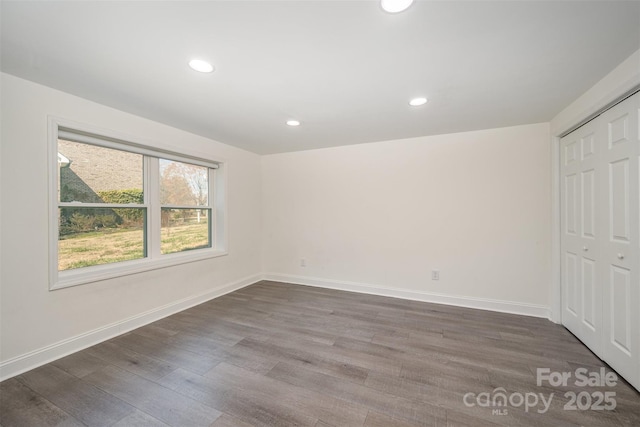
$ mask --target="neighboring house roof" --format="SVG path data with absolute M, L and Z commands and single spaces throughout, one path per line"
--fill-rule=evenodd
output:
M 72 188 L 78 186 L 77 190 L 83 189 L 95 193 L 102 191 L 143 188 L 143 155 L 87 144 L 63 140 L 59 140 L 57 152 L 71 163 L 68 167 L 61 167 L 61 182 L 62 188 L 66 185 Z

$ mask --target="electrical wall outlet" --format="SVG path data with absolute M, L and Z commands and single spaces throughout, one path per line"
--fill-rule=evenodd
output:
M 302 267 L 306 267 L 306 260 L 305 258 L 301 258 L 300 261 L 300 266 Z
M 440 278 L 440 274 L 439 270 L 432 270 L 432 280 L 439 280 Z

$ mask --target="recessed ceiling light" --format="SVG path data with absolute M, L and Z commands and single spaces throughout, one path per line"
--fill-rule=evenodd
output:
M 295 127 L 300 125 L 300 122 L 297 120 L 289 120 L 285 123 L 289 126 Z
M 414 0 L 381 0 L 381 6 L 386 12 L 391 13 L 397 13 L 401 12 L 405 10 L 412 4 Z
M 419 97 L 417 98 L 411 99 L 409 103 L 412 106 L 419 106 L 423 105 L 427 103 L 427 99 L 423 97 Z
M 214 67 L 209 63 L 205 61 L 197 59 L 194 59 L 189 62 L 189 65 L 193 70 L 204 73 L 209 73 L 213 71 Z

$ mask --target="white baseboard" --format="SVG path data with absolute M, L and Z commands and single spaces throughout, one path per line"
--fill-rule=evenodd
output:
M 56 343 L 40 349 L 21 355 L 0 363 L 0 381 L 10 378 L 32 369 L 94 345 L 173 314 L 258 282 L 262 279 L 261 275 L 256 274 L 225 285 L 219 288 L 186 298 L 126 319 Z
M 471 297 L 450 295 L 409 290 L 387 288 L 375 285 L 302 276 L 273 273 L 265 273 L 262 279 L 267 280 L 318 287 L 376 295 L 434 303 L 477 309 L 537 317 L 551 319 L 551 308 L 547 306 L 517 302 Z

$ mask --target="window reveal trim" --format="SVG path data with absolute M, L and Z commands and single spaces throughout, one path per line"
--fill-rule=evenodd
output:
M 55 117 L 48 116 L 49 212 L 49 289 L 53 290 L 90 283 L 226 255 L 228 255 L 226 163 L 221 159 L 212 159 L 208 154 L 196 153 L 183 154 L 177 151 L 178 147 L 160 145 L 142 141 L 137 138 Z M 147 249 L 146 258 L 60 271 L 58 269 L 58 251 L 59 231 L 58 208 L 67 206 L 77 207 L 78 203 L 58 202 L 58 139 L 95 145 L 144 155 L 143 181 L 144 203 L 140 205 L 117 205 L 118 208 L 133 207 L 147 209 L 146 241 Z M 160 254 L 160 218 L 162 206 L 159 197 L 159 169 L 158 164 L 160 158 L 193 164 L 209 168 L 209 202 L 205 209 L 210 209 L 212 215 L 210 230 L 211 247 L 167 254 Z M 80 203 L 81 207 L 105 207 L 113 204 Z M 150 186 L 153 179 L 156 184 Z

